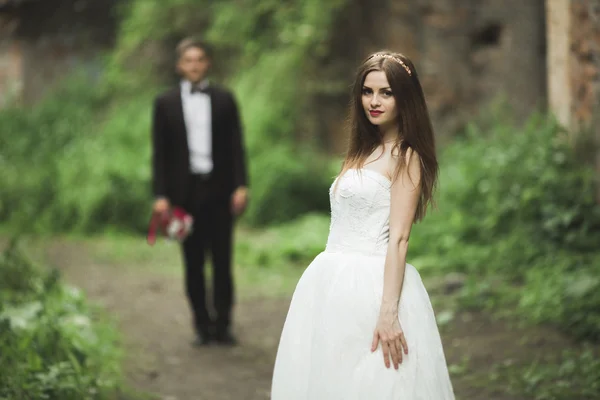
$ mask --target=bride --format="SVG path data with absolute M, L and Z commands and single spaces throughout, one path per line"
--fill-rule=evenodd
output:
M 316 257 L 303 274 L 295 290 L 279 343 L 271 390 L 271 400 L 446 400 L 455 399 L 431 302 L 417 270 L 406 262 L 411 225 L 423 218 L 431 201 L 438 173 L 433 131 L 422 89 L 413 63 L 403 54 L 379 51 L 367 58 L 359 69 L 354 86 L 351 113 L 351 137 L 347 154 L 340 173 L 330 188 L 331 226 L 325 250 Z

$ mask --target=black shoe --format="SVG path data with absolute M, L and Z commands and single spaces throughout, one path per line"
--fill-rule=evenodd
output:
M 192 343 L 192 345 L 195 347 L 201 347 L 208 346 L 211 342 L 211 341 L 210 337 L 199 335 L 198 334 Z
M 197 347 L 203 346 L 206 346 L 210 344 L 213 338 L 209 331 L 201 331 L 199 332 L 198 332 L 195 339 L 191 344 Z
M 215 336 L 215 339 L 218 344 L 223 345 L 230 346 L 234 346 L 238 344 L 238 342 L 234 335 L 228 330 L 224 330 L 222 331 L 218 331 Z

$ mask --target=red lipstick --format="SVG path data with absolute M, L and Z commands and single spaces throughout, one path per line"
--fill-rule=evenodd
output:
M 376 110 L 369 110 L 369 112 L 372 117 L 376 117 L 382 114 L 383 112 L 384 111 Z

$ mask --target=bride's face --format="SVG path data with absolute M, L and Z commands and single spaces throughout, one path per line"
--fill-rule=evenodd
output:
M 368 120 L 373 124 L 383 128 L 397 123 L 397 117 L 398 113 L 395 99 L 390 87 L 386 76 L 383 71 L 372 71 L 366 75 L 362 90 L 362 104 Z

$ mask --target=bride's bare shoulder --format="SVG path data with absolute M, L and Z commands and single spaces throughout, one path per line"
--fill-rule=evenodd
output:
M 388 175 L 393 182 L 398 177 L 398 173 L 406 169 L 412 170 L 416 168 L 420 165 L 420 159 L 419 154 L 415 151 L 409 146 L 404 153 L 399 145 L 390 150 L 388 161 Z

